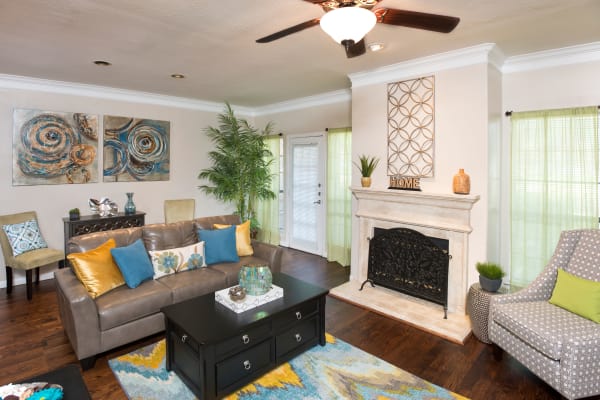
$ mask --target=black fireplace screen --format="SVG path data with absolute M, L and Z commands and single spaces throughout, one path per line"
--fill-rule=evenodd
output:
M 361 291 L 365 283 L 377 284 L 397 291 L 442 305 L 444 309 L 444 319 L 447 315 L 448 287 L 448 272 L 449 266 L 448 241 L 443 239 L 430 238 L 414 230 L 403 228 L 384 229 L 376 228 L 369 245 L 368 278 L 361 287 Z

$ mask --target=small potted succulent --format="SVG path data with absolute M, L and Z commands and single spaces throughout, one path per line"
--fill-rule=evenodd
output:
M 359 170 L 361 174 L 361 185 L 364 187 L 370 187 L 371 183 L 371 176 L 374 170 L 377 166 L 379 162 L 379 159 L 375 157 L 371 157 L 364 155 L 360 155 L 359 160 L 360 164 L 354 162 L 355 165 Z
M 78 208 L 74 208 L 69 210 L 69 219 L 72 220 L 79 220 L 80 218 L 80 211 Z
M 500 287 L 502 283 L 502 279 L 505 274 L 500 265 L 495 263 L 489 262 L 479 262 L 476 264 L 476 268 L 479 273 L 479 281 L 482 288 L 483 289 L 490 292 L 496 292 Z

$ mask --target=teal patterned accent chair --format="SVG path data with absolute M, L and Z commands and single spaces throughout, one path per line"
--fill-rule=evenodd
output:
M 527 287 L 515 293 L 492 297 L 490 304 L 489 325 L 489 338 L 496 346 L 496 357 L 500 356 L 504 350 L 552 387 L 563 396 L 569 399 L 576 399 L 600 394 L 600 324 L 549 302 L 555 287 L 559 268 L 573 275 L 591 281 L 600 282 L 600 230 L 593 229 L 564 231 L 561 235 L 553 256 L 541 274 Z M 600 313 L 600 304 L 595 304 L 595 313 Z M 590 305 L 594 299 L 589 298 Z

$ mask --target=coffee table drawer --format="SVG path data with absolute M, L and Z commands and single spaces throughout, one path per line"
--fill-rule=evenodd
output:
M 297 324 L 288 330 L 281 334 L 276 336 L 276 357 L 278 358 L 312 340 L 317 337 L 317 318 L 313 317 Z
M 171 325 L 171 334 L 175 342 L 178 342 L 197 354 L 198 354 L 200 346 L 199 343 L 195 340 L 182 329 L 175 325 Z
M 218 392 L 237 382 L 263 368 L 268 366 L 271 360 L 270 349 L 270 341 L 268 340 L 251 348 L 233 356 L 221 362 L 216 364 L 217 392 Z
M 249 348 L 262 341 L 270 337 L 270 325 L 267 323 L 260 325 L 244 331 L 235 336 L 216 345 L 216 356 L 218 358 L 226 354 L 239 351 L 245 348 Z
M 298 305 L 282 313 L 274 318 L 273 324 L 273 328 L 277 331 L 289 324 L 300 321 L 309 317 L 318 311 L 318 300 L 315 299 Z

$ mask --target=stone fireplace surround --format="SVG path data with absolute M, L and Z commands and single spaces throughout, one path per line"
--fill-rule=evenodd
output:
M 444 194 L 386 189 L 382 190 L 367 188 L 353 187 L 352 192 L 357 201 L 356 214 L 359 228 L 358 239 L 353 241 L 353 250 L 358 254 L 351 266 L 350 281 L 331 290 L 331 295 L 382 314 L 404 321 L 416 327 L 458 343 L 463 343 L 470 331 L 470 322 L 465 313 L 465 305 L 468 288 L 468 244 L 471 231 L 470 216 L 472 207 L 479 199 L 479 195 L 466 195 Z M 371 288 L 368 284 L 359 292 L 360 285 L 367 279 L 369 242 L 375 227 L 387 229 L 399 227 L 413 229 L 427 236 L 449 240 L 449 252 L 452 257 L 450 261 L 448 283 L 448 319 L 443 319 L 443 308 L 439 305 L 381 287 Z

